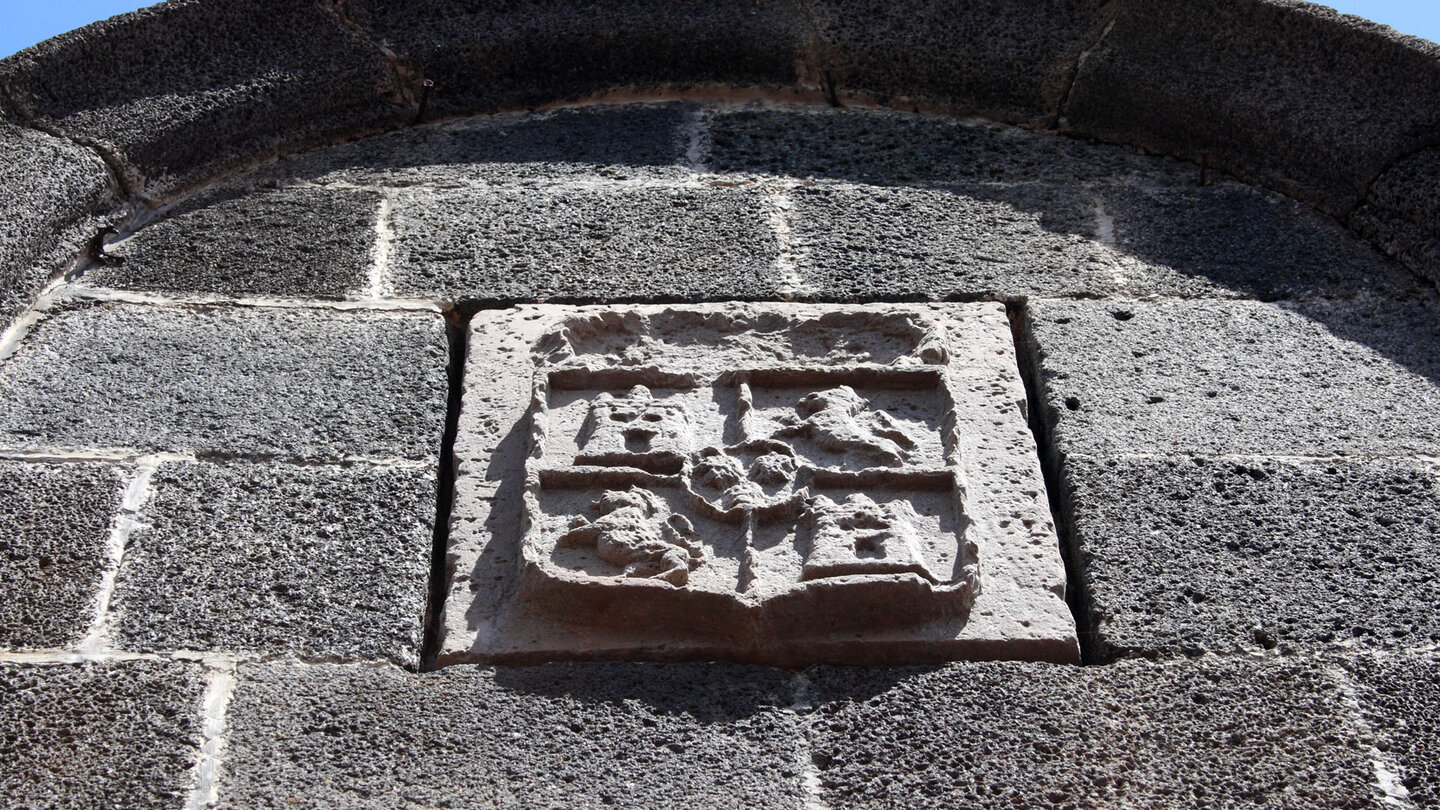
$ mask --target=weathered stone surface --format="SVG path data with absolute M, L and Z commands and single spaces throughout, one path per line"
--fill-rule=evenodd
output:
M 1396 262 L 1388 259 L 1335 221 L 1288 198 L 1236 183 L 1201 189 L 1139 189 L 1120 187 L 1096 191 L 1113 223 L 1114 250 L 1136 263 L 1121 266 L 1125 289 L 1130 295 L 1251 296 L 1266 300 L 1318 296 L 1347 297 L 1362 293 L 1399 297 L 1415 292 L 1423 282 Z
M 447 344 L 442 318 L 430 313 L 381 313 L 235 308 L 184 309 L 112 304 L 74 304 L 59 307 L 29 335 L 17 353 L 0 365 L 0 444 L 21 447 L 118 447 L 329 459 L 357 455 L 430 459 L 438 455 L 445 408 Z
M 803 294 L 821 298 L 864 299 L 901 296 L 942 297 L 955 295 L 1001 297 L 1034 294 L 1112 294 L 1117 288 L 1113 261 L 1093 239 L 1093 202 L 1088 193 L 1042 186 L 935 190 L 819 185 L 790 191 L 792 248 Z
M 1400 161 L 1375 180 L 1363 205 L 1351 215 L 1350 224 L 1359 232 L 1433 282 L 1440 283 L 1440 149 L 1428 149 Z
M 1393 794 L 1403 789 L 1414 806 L 1425 809 L 1440 806 L 1440 660 L 1433 651 L 1391 656 L 1357 656 L 1346 664 L 1359 685 L 1358 697 L 1368 723 L 1377 734 L 1380 757 L 1397 771 L 1394 775 L 1400 785 L 1389 788 Z
M 768 220 L 765 191 L 745 188 L 628 186 L 596 187 L 582 185 L 529 189 L 478 188 L 406 191 L 396 196 L 390 285 L 401 295 L 490 300 L 580 297 L 731 299 L 774 296 L 780 281 L 774 267 L 779 247 Z
M 164 464 L 152 478 L 154 496 L 141 513 L 141 526 L 130 536 L 111 603 L 117 645 L 123 649 L 150 651 L 189 650 L 320 658 L 387 658 L 410 666 L 418 663 L 429 574 L 436 487 L 433 470 L 358 465 L 339 467 L 236 463 L 221 464 Z
M 100 217 L 115 206 L 109 175 L 102 161 L 90 151 L 67 141 L 0 121 L 0 187 L 7 190 L 0 204 L 0 333 L 32 301 L 56 268 L 79 252 L 100 227 Z
M 689 140 L 682 127 L 696 114 L 693 106 L 671 102 L 577 107 L 525 113 L 504 113 L 409 128 L 291 157 L 257 169 L 256 176 L 319 183 L 451 187 L 468 182 L 502 182 L 531 183 L 542 179 L 591 177 L 610 181 L 642 177 L 673 177 L 689 172 L 682 164 Z
M 1032 346 L 1038 348 L 1046 409 L 1053 439 L 1061 451 L 1104 456 L 1119 453 L 1167 453 L 1293 455 L 1435 455 L 1440 449 L 1440 351 L 1440 313 L 1433 296 L 1418 300 L 1290 303 L 1281 305 L 1249 301 L 1078 301 L 1032 300 L 1028 310 Z
M 881 110 L 850 108 L 841 109 L 733 107 L 707 109 L 708 145 L 703 154 L 706 165 L 716 171 L 839 180 L 886 186 L 974 185 L 992 182 L 1050 182 L 1066 185 L 1109 180 L 1152 183 L 1195 182 L 1198 168 L 1172 159 L 1141 155 L 1130 149 L 1009 127 L 987 122 Z
M 1064 479 L 1070 496 L 1073 538 L 1098 656 L 1253 651 L 1278 647 L 1283 653 L 1326 646 L 1411 647 L 1440 641 L 1440 494 L 1434 473 L 1421 463 L 1400 461 L 1245 461 L 1197 458 L 1093 458 L 1070 455 L 1064 462 Z
M 167 3 L 106 20 L 51 39 L 5 60 L 0 76 L 21 113 L 82 142 L 93 143 L 122 160 L 131 189 L 162 197 L 280 150 L 299 148 L 401 122 L 411 115 L 382 52 L 318 3 L 296 3 L 285 0 L 243 0 L 220 3 L 193 0 Z
M 765 0 L 737 5 L 694 0 L 636 0 L 627 3 L 585 4 L 548 0 L 507 7 L 482 0 L 433 0 L 422 5 L 404 0 L 355 0 L 344 8 L 374 39 L 385 41 L 407 66 L 436 85 L 428 107 L 437 116 L 522 108 L 581 98 L 606 90 L 719 83 L 742 85 L 793 85 L 805 40 L 805 21 L 799 4 L 785 0 Z
M 229 736 L 220 800 L 221 807 L 293 806 L 390 808 L 398 805 L 596 808 L 610 806 L 701 808 L 797 807 L 802 803 L 803 735 L 794 716 L 778 707 L 789 703 L 786 677 L 780 671 L 722 665 L 549 665 L 532 669 L 452 670 L 419 676 L 387 668 L 242 666 L 237 690 L 228 712 Z
M 1360 203 L 1369 183 L 1392 161 L 1440 139 L 1440 46 L 1300 0 L 1216 0 L 1175 4 L 1126 0 L 1116 5 L 1114 23 L 1082 59 L 1061 118 L 1062 129 L 1197 160 L 1207 150 L 1211 162 L 1342 216 Z
M 10 806 L 40 809 L 113 807 L 170 808 L 183 806 L 200 743 L 199 710 L 204 683 L 198 666 L 161 661 L 131 661 L 109 664 L 0 665 L 0 695 L 4 695 L 0 723 L 0 791 Z
M 711 658 L 796 665 L 816 661 L 917 661 L 961 657 L 1075 660 L 1078 654 L 1072 619 L 1063 601 L 1064 579 L 1004 308 L 990 305 L 846 307 L 785 305 L 604 308 L 530 307 L 478 313 L 472 323 L 456 455 L 459 464 L 449 560 L 452 576 L 441 663 L 618 657 Z
M 230 187 L 188 201 L 107 251 L 125 262 L 97 264 L 85 276 L 86 281 L 100 286 L 146 291 L 302 298 L 341 298 L 363 291 L 377 234 L 375 226 L 380 203 L 378 193 L 311 189 L 252 190 Z
M 1210 660 L 1159 666 L 1135 662 L 1091 669 L 1008 663 L 959 664 L 937 669 L 842 669 L 813 671 L 811 736 L 822 800 L 832 807 L 1178 807 L 1255 806 L 1295 808 L 1371 806 L 1371 766 L 1336 685 L 1316 666 L 1299 661 Z
M 0 461 L 0 537 L 0 648 L 59 648 L 80 640 L 92 618 L 101 575 L 108 561 L 107 540 L 111 522 L 119 506 L 123 484 L 120 468 L 102 464 L 46 464 Z
M 1074 64 L 1082 49 L 1094 40 L 1103 24 L 1101 0 L 950 2 L 863 0 L 820 0 L 810 7 L 820 34 L 818 67 L 833 66 L 833 74 L 841 93 L 860 92 L 888 101 L 923 100 L 1007 121 L 1053 124 Z

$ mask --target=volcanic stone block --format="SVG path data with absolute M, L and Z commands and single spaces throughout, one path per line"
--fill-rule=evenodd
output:
M 1371 766 L 1339 688 L 1315 665 L 1297 661 L 1257 661 L 1243 658 L 1156 665 L 1138 662 L 1082 668 L 1009 663 L 960 664 L 936 669 L 845 669 L 813 671 L 811 734 L 821 800 L 831 807 L 903 808 L 920 807 L 1205 807 L 1237 804 L 1271 807 L 1359 807 L 1371 805 Z
M 7 190 L 0 204 L 0 333 L 36 297 L 54 269 L 75 256 L 100 227 L 100 216 L 115 206 L 109 174 L 102 162 L 91 151 L 64 140 L 0 122 L 0 187 Z
M 6 703 L 0 714 L 0 794 L 12 808 L 84 808 L 107 807 L 168 808 L 183 806 L 200 743 L 200 702 L 205 683 L 198 666 L 166 661 L 130 661 L 113 663 L 29 665 L 0 665 L 0 691 Z
M 479 312 L 471 324 L 466 382 L 456 444 L 458 471 L 448 562 L 452 578 L 440 662 L 525 662 L 561 658 L 723 659 L 796 665 L 819 661 L 904 662 L 969 657 L 1075 661 L 1079 654 L 1072 618 L 1063 601 L 1065 581 L 1003 305 L 862 306 L 732 305 L 627 308 L 538 306 Z
M 1350 223 L 1353 227 L 1411 268 L 1436 283 L 1440 283 L 1440 149 L 1429 149 L 1406 158 L 1390 168 L 1374 182 L 1363 205 L 1351 215 Z
M 23 114 L 80 142 L 94 144 L 121 160 L 131 190 L 161 198 L 281 150 L 295 149 L 397 123 L 413 115 L 381 50 L 317 3 L 295 3 L 288 0 L 241 0 L 232 3 L 172 2 L 106 20 L 51 39 L 5 60 L 0 77 Z
M 942 2 L 866 0 L 819 0 L 812 10 L 820 34 L 820 67 L 833 66 L 833 75 L 841 93 L 861 92 L 887 100 L 919 99 L 1005 121 L 1052 124 L 1077 57 L 1098 35 L 1104 23 L 1101 0 Z
M 792 243 L 803 292 L 823 298 L 870 299 L 879 296 L 943 297 L 953 295 L 998 297 L 1033 294 L 1109 294 L 1115 291 L 1114 269 L 1104 250 L 1093 239 L 1093 203 L 1088 193 L 1044 187 L 1006 188 L 983 187 L 961 190 L 881 189 L 859 186 L 814 186 L 793 189 Z
M 361 291 L 366 285 L 380 202 L 378 193 L 303 189 L 249 192 L 242 188 L 231 187 L 193 199 L 108 251 L 124 259 L 124 264 L 98 264 L 86 274 L 86 280 L 99 286 L 148 291 L 301 298 L 341 298 Z
M 1101 656 L 1250 651 L 1279 647 L 1283 652 L 1323 646 L 1412 647 L 1440 641 L 1440 521 L 1440 489 L 1432 472 L 1417 462 L 1385 461 L 1248 462 L 1199 458 L 1093 458 L 1071 455 L 1064 461 L 1076 557 L 1090 604 L 1089 621 Z
M 724 665 L 652 665 L 596 664 L 448 671 L 420 676 L 387 668 L 242 666 L 239 685 L 228 711 L 229 737 L 220 800 L 223 807 L 292 806 L 394 807 L 398 803 L 429 806 L 642 807 L 711 808 L 797 807 L 802 804 L 803 735 L 794 715 L 778 707 L 788 704 L 787 678 L 780 671 Z
M 1361 202 L 1369 183 L 1396 159 L 1433 144 L 1440 129 L 1440 46 L 1313 4 L 1289 0 L 1211 0 L 1172 4 L 1127 0 L 1116 5 L 1114 21 L 1081 62 L 1061 118 L 1062 129 L 1196 160 L 1207 151 L 1211 163 L 1342 216 Z
M 1046 411 L 1059 450 L 1103 456 L 1121 453 L 1167 453 L 1290 455 L 1433 455 L 1440 451 L 1440 313 L 1433 295 L 1409 301 L 1313 302 L 1273 304 L 1250 301 L 1031 301 L 1028 312 L 1031 345 L 1037 350 Z
M 1389 656 L 1357 656 L 1346 664 L 1361 687 L 1358 696 L 1367 721 L 1380 739 L 1377 744 L 1384 759 L 1398 765 L 1397 780 L 1415 807 L 1426 808 L 1440 806 L 1440 719 L 1440 661 L 1433 651 Z
M 561 0 L 539 0 L 511 6 L 480 0 L 435 0 L 421 4 L 400 0 L 358 0 L 345 4 L 345 11 L 376 40 L 386 42 L 405 64 L 436 84 L 428 107 L 436 117 L 539 106 L 563 100 L 575 100 L 608 90 L 708 84 L 792 86 L 796 79 L 796 66 L 806 43 L 806 23 L 799 4 L 788 0 L 760 0 L 737 5 L 701 0 L 635 0 L 626 3 L 578 4 Z
M 704 162 L 714 171 L 842 180 L 873 185 L 973 186 L 989 182 L 1074 184 L 1112 179 L 1150 184 L 1194 183 L 1198 168 L 1171 159 L 1142 155 L 1130 149 L 1017 129 L 987 122 L 873 109 L 775 109 L 752 107 L 717 107 L 705 113 L 710 141 Z
M 120 504 L 123 483 L 119 468 L 102 464 L 42 464 L 0 461 L 0 533 L 0 648 L 57 648 L 71 645 L 83 636 L 91 620 L 102 573 L 108 562 L 107 543 L 110 524 Z
M 235 464 L 164 464 L 153 477 L 154 498 L 142 510 L 142 525 L 130 536 L 112 602 L 118 647 L 150 651 L 195 650 L 318 658 L 388 658 L 411 666 L 418 661 L 429 576 L 436 489 L 434 470 L 359 465 L 342 467 Z
M 1332 219 L 1290 199 L 1245 186 L 1229 185 L 1203 189 L 1106 189 L 1098 192 L 1112 221 L 1116 251 L 1139 262 L 1139 266 L 1124 268 L 1130 292 L 1137 295 L 1215 296 L 1236 294 L 1269 300 L 1313 296 L 1349 297 L 1361 293 L 1397 297 L 1413 294 L 1423 284 L 1412 272 L 1387 258 Z
M 257 169 L 254 177 L 322 183 L 409 186 L 425 184 L 442 187 L 475 182 L 533 183 L 540 179 L 593 177 L 616 181 L 636 177 L 675 177 L 689 173 L 682 163 L 689 141 L 681 129 L 693 113 L 691 105 L 642 103 L 618 105 L 600 105 L 468 118 L 405 129 L 291 157 Z
M 430 313 L 376 313 L 297 309 L 212 308 L 187 309 L 109 304 L 78 304 L 59 307 L 29 335 L 17 353 L 0 365 L 0 443 L 22 447 L 116 447 L 315 459 L 363 456 L 433 459 L 438 452 L 445 410 L 447 341 L 442 318 Z
M 780 281 L 774 268 L 779 248 L 769 223 L 764 191 L 739 188 L 624 186 L 601 188 L 579 185 L 525 189 L 414 190 L 399 194 L 395 207 L 391 283 L 399 295 L 491 300 L 550 298 L 555 296 L 728 299 L 774 296 Z

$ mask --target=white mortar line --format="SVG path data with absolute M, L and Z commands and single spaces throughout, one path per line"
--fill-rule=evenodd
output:
M 376 234 L 372 252 L 372 259 L 368 274 L 365 298 L 374 300 L 385 299 L 390 258 L 395 236 L 391 221 L 392 204 L 388 194 L 382 193 L 378 207 L 375 230 Z
M 223 757 L 227 741 L 226 712 L 237 682 L 235 663 L 228 661 L 208 659 L 205 663 L 209 673 L 206 688 L 201 702 L 202 744 L 194 769 L 192 780 L 193 787 L 186 802 L 186 810 L 206 810 L 218 801 L 219 782 L 223 768 Z
M 450 307 L 446 302 L 439 300 L 399 298 L 366 298 L 334 301 L 311 299 L 248 297 L 231 298 L 211 295 L 162 295 L 91 286 L 70 286 L 65 292 L 65 297 L 73 300 L 122 303 L 161 307 L 210 307 L 223 306 L 249 308 L 294 309 L 317 309 L 337 311 L 373 311 L 381 314 L 417 311 L 444 312 Z
M 148 455 L 138 460 L 135 474 L 129 482 L 119 510 L 113 522 L 107 542 L 107 563 L 102 575 L 97 595 L 93 618 L 86 634 L 77 647 L 78 651 L 88 653 L 102 653 L 109 650 L 111 625 L 110 603 L 113 597 L 119 570 L 131 533 L 141 525 L 138 520 L 139 513 L 152 494 L 151 481 L 154 473 L 164 459 Z
M 779 277 L 778 293 L 786 300 L 793 300 L 798 295 L 806 291 L 797 266 L 797 253 L 793 244 L 793 230 L 791 222 L 793 202 L 789 196 L 790 185 L 776 184 L 770 187 L 770 193 L 766 195 L 766 215 L 778 244 L 776 271 Z
M 708 172 L 709 168 L 703 159 L 709 151 L 710 139 L 710 126 L 708 109 L 698 107 L 688 115 L 682 131 L 686 139 L 686 148 L 685 157 L 691 171 L 698 174 Z
M 1066 453 L 1064 457 L 1091 460 L 1120 459 L 1158 460 L 1199 458 L 1219 462 L 1261 462 L 1270 461 L 1286 463 L 1337 463 L 1404 462 L 1429 465 L 1440 465 L 1440 459 L 1421 454 L 1407 455 L 1378 454 L 1374 455 L 1340 455 L 1246 454 L 1192 452 L 1167 452 L 1157 453 L 1135 452 L 1093 453 L 1071 451 Z
M 811 743 L 810 725 L 813 720 L 808 719 L 801 724 L 804 728 L 804 744 L 800 750 L 797 764 L 804 795 L 800 810 L 830 810 L 829 806 L 822 798 L 820 772 L 814 761 Z M 794 698 L 791 707 L 797 714 L 812 709 L 809 697 L 810 680 L 803 672 L 797 672 L 792 678 L 792 687 Z
M 1400 768 L 1389 760 L 1385 753 L 1372 744 L 1368 750 L 1374 777 L 1374 784 L 1381 796 L 1381 804 L 1402 810 L 1415 810 L 1415 805 L 1399 774 Z M 1326 667 L 1327 673 L 1340 689 L 1344 704 L 1351 714 L 1351 725 L 1359 734 L 1373 738 L 1374 731 L 1365 719 L 1355 684 L 1343 666 L 1333 664 Z

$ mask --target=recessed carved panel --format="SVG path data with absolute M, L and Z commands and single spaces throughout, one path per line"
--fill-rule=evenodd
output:
M 1004 313 L 998 306 L 734 306 L 601 308 L 530 307 L 476 316 L 457 453 L 461 459 L 450 556 L 455 567 L 441 662 L 540 660 L 558 658 L 723 658 L 784 664 L 924 660 L 958 657 L 1075 658 L 1074 629 L 1063 602 L 1063 572 L 1028 429 Z

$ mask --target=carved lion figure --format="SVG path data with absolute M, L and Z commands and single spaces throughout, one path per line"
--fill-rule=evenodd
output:
M 602 559 L 623 569 L 625 577 L 654 578 L 682 587 L 688 582 L 688 574 L 703 562 L 704 550 L 695 538 L 693 526 L 685 516 L 672 513 L 664 501 L 654 493 L 634 485 L 627 490 L 609 490 L 590 505 L 596 516 L 593 520 L 578 515 L 568 530 L 557 539 L 559 547 L 593 547 Z
M 796 416 L 790 418 L 791 423 L 776 432 L 775 437 L 801 436 L 807 438 L 823 449 L 840 453 L 851 451 L 870 456 L 891 467 L 902 467 L 916 443 L 893 418 L 883 411 L 868 411 L 868 402 L 849 386 L 841 386 L 808 394 L 795 405 Z

